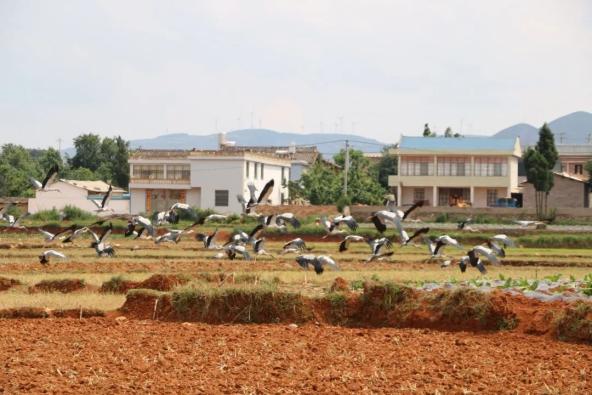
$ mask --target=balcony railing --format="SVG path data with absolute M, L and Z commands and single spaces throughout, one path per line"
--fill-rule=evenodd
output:
M 168 179 L 140 178 L 136 178 L 132 177 L 130 180 L 130 183 L 143 184 L 162 184 L 179 185 L 190 184 L 190 180 L 188 179 Z

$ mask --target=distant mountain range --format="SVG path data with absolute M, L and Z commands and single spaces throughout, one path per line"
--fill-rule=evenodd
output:
M 555 137 L 555 144 L 578 144 L 591 143 L 592 133 L 592 113 L 583 111 L 579 111 L 561 117 L 547 123 Z M 521 145 L 524 146 L 536 144 L 538 140 L 538 134 L 540 126 L 536 127 L 532 125 L 524 123 L 520 123 L 499 131 L 492 137 L 502 137 L 507 138 L 516 137 L 520 137 Z
M 352 134 L 326 133 L 315 133 L 307 134 L 287 133 L 264 129 L 243 129 L 226 133 L 226 140 L 235 142 L 237 146 L 287 146 L 291 144 L 302 145 L 315 145 L 322 154 L 329 157 L 338 152 L 345 147 L 345 140 L 349 140 L 350 147 L 367 152 L 379 152 L 386 144 L 376 140 Z M 153 149 L 218 149 L 219 134 L 195 135 L 180 133 L 164 135 L 149 139 L 131 140 L 130 144 L 132 148 Z
M 291 144 L 302 145 L 315 145 L 324 156 L 328 158 L 343 149 L 345 140 L 349 140 L 351 147 L 364 152 L 379 152 L 387 143 L 353 134 L 327 133 L 312 133 L 308 134 L 288 133 L 265 129 L 243 129 L 226 133 L 226 141 L 233 141 L 239 146 L 287 146 Z M 579 111 L 561 117 L 547 123 L 555 136 L 555 144 L 580 144 L 592 142 L 592 113 Z M 219 134 L 215 133 L 204 135 L 198 135 L 183 133 L 175 133 L 148 139 L 130 140 L 131 148 L 154 149 L 218 149 Z M 538 141 L 538 131 L 541 125 L 537 127 L 524 123 L 519 123 L 495 133 L 492 137 L 505 138 L 520 137 L 522 147 L 532 145 Z M 76 153 L 72 147 L 63 152 L 71 157 Z M 392 141 L 387 144 L 393 144 L 397 141 Z

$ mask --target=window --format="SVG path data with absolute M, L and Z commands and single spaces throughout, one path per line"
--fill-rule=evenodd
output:
M 425 200 L 425 189 L 423 188 L 415 188 L 414 191 L 414 203 L 416 202 Z
M 254 178 L 257 179 L 258 177 L 258 163 L 254 163 Z
M 133 171 L 132 178 L 137 179 L 151 180 L 154 179 L 164 179 L 164 165 L 160 164 L 161 165 L 133 165 Z
M 259 178 L 264 179 L 264 165 L 262 162 L 260 166 L 261 170 L 261 177 Z
M 487 192 L 487 206 L 492 207 L 490 206 L 495 206 L 497 203 L 497 190 L 495 189 L 488 189 Z
M 284 167 L 281 168 L 281 173 L 282 185 L 286 185 L 286 179 L 285 174 L 286 168 Z
M 249 175 L 250 171 L 250 162 L 248 161 L 246 161 L 246 177 L 248 178 L 250 174 Z
M 227 190 L 215 190 L 215 206 L 220 207 L 227 207 L 229 202 L 229 191 Z
M 463 157 L 438 157 L 437 162 L 437 174 L 440 176 L 465 176 L 470 175 L 470 159 Z
M 167 165 L 167 179 L 172 180 L 186 180 L 186 181 L 190 180 L 190 164 L 181 164 L 179 165 Z
M 401 165 L 400 174 L 403 176 L 430 176 L 434 175 L 433 159 L 426 157 L 411 157 L 407 158 L 401 158 Z
M 492 176 L 503 177 L 507 176 L 507 169 L 508 165 L 506 159 L 501 157 L 476 157 L 475 160 L 474 176 Z
M 574 167 L 574 174 L 583 174 L 583 165 L 581 164 L 575 164 Z

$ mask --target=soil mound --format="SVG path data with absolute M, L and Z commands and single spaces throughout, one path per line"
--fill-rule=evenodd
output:
M 29 288 L 29 293 L 44 292 L 54 292 L 69 293 L 77 291 L 84 289 L 86 285 L 84 280 L 80 279 L 62 279 L 60 280 L 44 280 L 40 282 Z
M 560 340 L 581 341 L 592 344 L 592 304 L 581 302 L 576 302 L 576 303 L 567 308 L 560 314 L 555 323 L 555 334 Z
M 96 309 L 88 309 L 84 308 L 82 309 L 67 309 L 63 310 L 61 309 L 52 311 L 51 314 L 53 317 L 62 318 L 82 318 L 99 317 L 103 317 L 106 315 L 104 311 Z
M 9 318 L 13 319 L 18 318 L 46 318 L 49 316 L 49 312 L 45 309 L 41 308 L 27 307 L 20 308 L 16 308 L 6 309 L 0 310 L 0 318 Z
M 0 277 L 0 291 L 4 291 L 9 289 L 15 286 L 21 285 L 21 282 L 17 280 L 3 277 Z
M 173 320 L 192 321 L 211 323 L 266 323 L 289 322 L 304 322 L 310 320 L 311 316 L 310 308 L 305 304 L 305 299 L 299 294 L 262 289 L 227 288 L 214 293 L 197 289 L 187 289 L 172 293 L 172 313 L 168 318 Z
M 133 288 L 150 289 L 160 291 L 170 291 L 179 285 L 183 285 L 189 282 L 189 278 L 182 276 L 174 275 L 170 275 L 156 274 L 143 281 L 139 283 Z
M 132 289 L 127 294 L 125 304 L 118 310 L 129 317 L 137 319 L 155 319 L 163 317 L 163 312 L 166 312 L 165 317 L 170 310 L 170 297 L 167 295 L 151 289 Z
M 112 278 L 108 281 L 102 284 L 99 290 L 100 293 L 119 293 L 123 294 L 127 293 L 131 289 L 138 288 L 140 283 L 123 279 L 120 275 Z
M 330 288 L 331 293 L 332 292 L 349 292 L 350 289 L 348 281 L 340 277 L 336 277 L 334 281 Z

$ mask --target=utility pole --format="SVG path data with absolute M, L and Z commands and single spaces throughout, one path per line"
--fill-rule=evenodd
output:
M 565 134 L 566 133 L 562 132 L 559 134 L 560 138 L 560 144 L 563 144 L 563 142 Z
M 348 190 L 348 182 L 349 162 L 349 142 L 346 138 L 345 143 L 345 151 L 344 172 L 344 196 L 347 196 Z
M 59 137 L 57 141 L 58 143 L 58 152 L 60 155 L 61 157 L 61 149 L 62 139 L 60 138 Z

